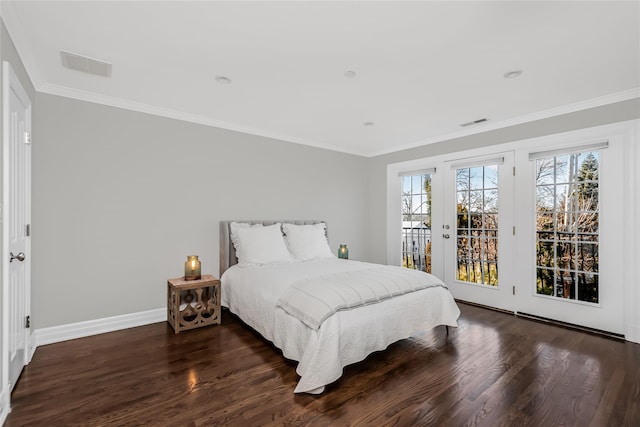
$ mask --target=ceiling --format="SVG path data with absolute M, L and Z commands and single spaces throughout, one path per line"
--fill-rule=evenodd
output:
M 640 3 L 636 1 L 509 2 L 327 1 L 305 2 L 101 1 L 2 1 L 2 16 L 34 84 L 39 91 L 365 156 L 377 155 L 640 96 Z M 112 63 L 111 77 L 88 74 L 63 67 L 60 51 L 67 51 Z M 518 78 L 504 78 L 505 72 L 522 70 Z M 488 121 L 465 127 L 461 124 L 484 118 Z M 232 83 L 219 83 L 215 77 L 227 77 Z M 347 71 L 356 72 L 354 77 L 344 76 Z

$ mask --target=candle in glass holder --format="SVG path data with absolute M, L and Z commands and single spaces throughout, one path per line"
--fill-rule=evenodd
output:
M 349 251 L 346 244 L 341 244 L 338 251 L 338 257 L 341 259 L 348 259 L 349 257 Z
M 185 263 L 185 271 L 184 280 L 197 280 L 201 279 L 201 263 L 199 260 L 197 255 L 189 255 L 187 260 Z

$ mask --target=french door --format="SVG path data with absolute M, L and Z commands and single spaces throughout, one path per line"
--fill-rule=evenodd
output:
M 545 147 L 523 148 L 487 156 L 444 161 L 441 165 L 444 193 L 442 198 L 444 210 L 442 222 L 434 220 L 434 244 L 440 242 L 443 256 L 443 279 L 456 299 L 615 333 L 623 333 L 622 242 L 624 233 L 621 208 L 623 204 L 622 146 L 611 141 L 561 146 L 549 144 Z
M 469 158 L 444 162 L 444 219 L 441 230 L 444 259 L 444 280 L 455 298 L 511 311 L 515 310 L 514 301 L 514 241 L 513 228 L 515 224 L 514 213 L 514 199 L 513 152 L 507 152 L 487 157 Z
M 389 165 L 387 173 L 388 209 L 388 263 L 429 271 L 447 284 L 454 297 L 460 300 L 618 334 L 625 333 L 624 293 L 634 269 L 622 260 L 632 260 L 634 240 L 629 236 L 635 197 L 628 155 L 633 154 L 634 134 L 626 125 L 592 128 L 472 150 Z
M 519 187 L 517 202 L 519 211 L 518 275 L 517 311 L 528 314 L 620 334 L 624 332 L 622 274 L 623 242 L 623 163 L 622 146 L 614 141 L 601 142 L 536 151 L 522 151 L 517 154 L 517 169 L 523 171 L 518 175 Z

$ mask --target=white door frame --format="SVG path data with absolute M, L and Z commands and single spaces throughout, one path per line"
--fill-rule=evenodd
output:
M 25 129 L 31 133 L 31 102 L 19 79 L 8 62 L 4 61 L 2 65 L 3 85 L 3 124 L 2 147 L 3 153 L 2 160 L 3 164 L 2 195 L 2 312 L 2 344 L 0 349 L 1 359 L 0 410 L 0 414 L 7 416 L 5 412 L 9 407 L 11 388 L 9 381 L 9 359 L 8 355 L 9 341 L 9 245 L 8 238 L 9 232 L 8 228 L 9 202 L 9 141 L 10 135 L 9 96 L 12 91 L 25 105 L 29 105 L 25 120 Z M 25 312 L 30 314 L 31 296 L 31 244 L 30 239 L 26 239 L 26 267 Z M 34 349 L 30 329 L 24 329 L 26 346 L 24 353 L 24 365 L 28 364 Z M 27 155 L 27 182 L 26 191 L 31 194 L 31 156 Z M 31 211 L 31 202 L 28 198 L 27 205 L 27 223 L 30 223 Z

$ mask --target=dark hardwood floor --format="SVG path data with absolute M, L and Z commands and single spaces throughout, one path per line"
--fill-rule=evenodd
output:
M 39 347 L 12 394 L 12 409 L 5 426 L 123 426 L 300 425 L 493 426 L 640 426 L 640 346 L 516 317 L 460 303 L 462 314 L 458 327 L 447 336 L 443 326 L 389 346 L 387 350 L 370 355 L 365 361 L 345 368 L 343 377 L 318 396 L 293 394 L 297 379 L 294 362 L 285 360 L 278 351 L 226 311 L 221 325 L 175 334 L 165 322 Z

